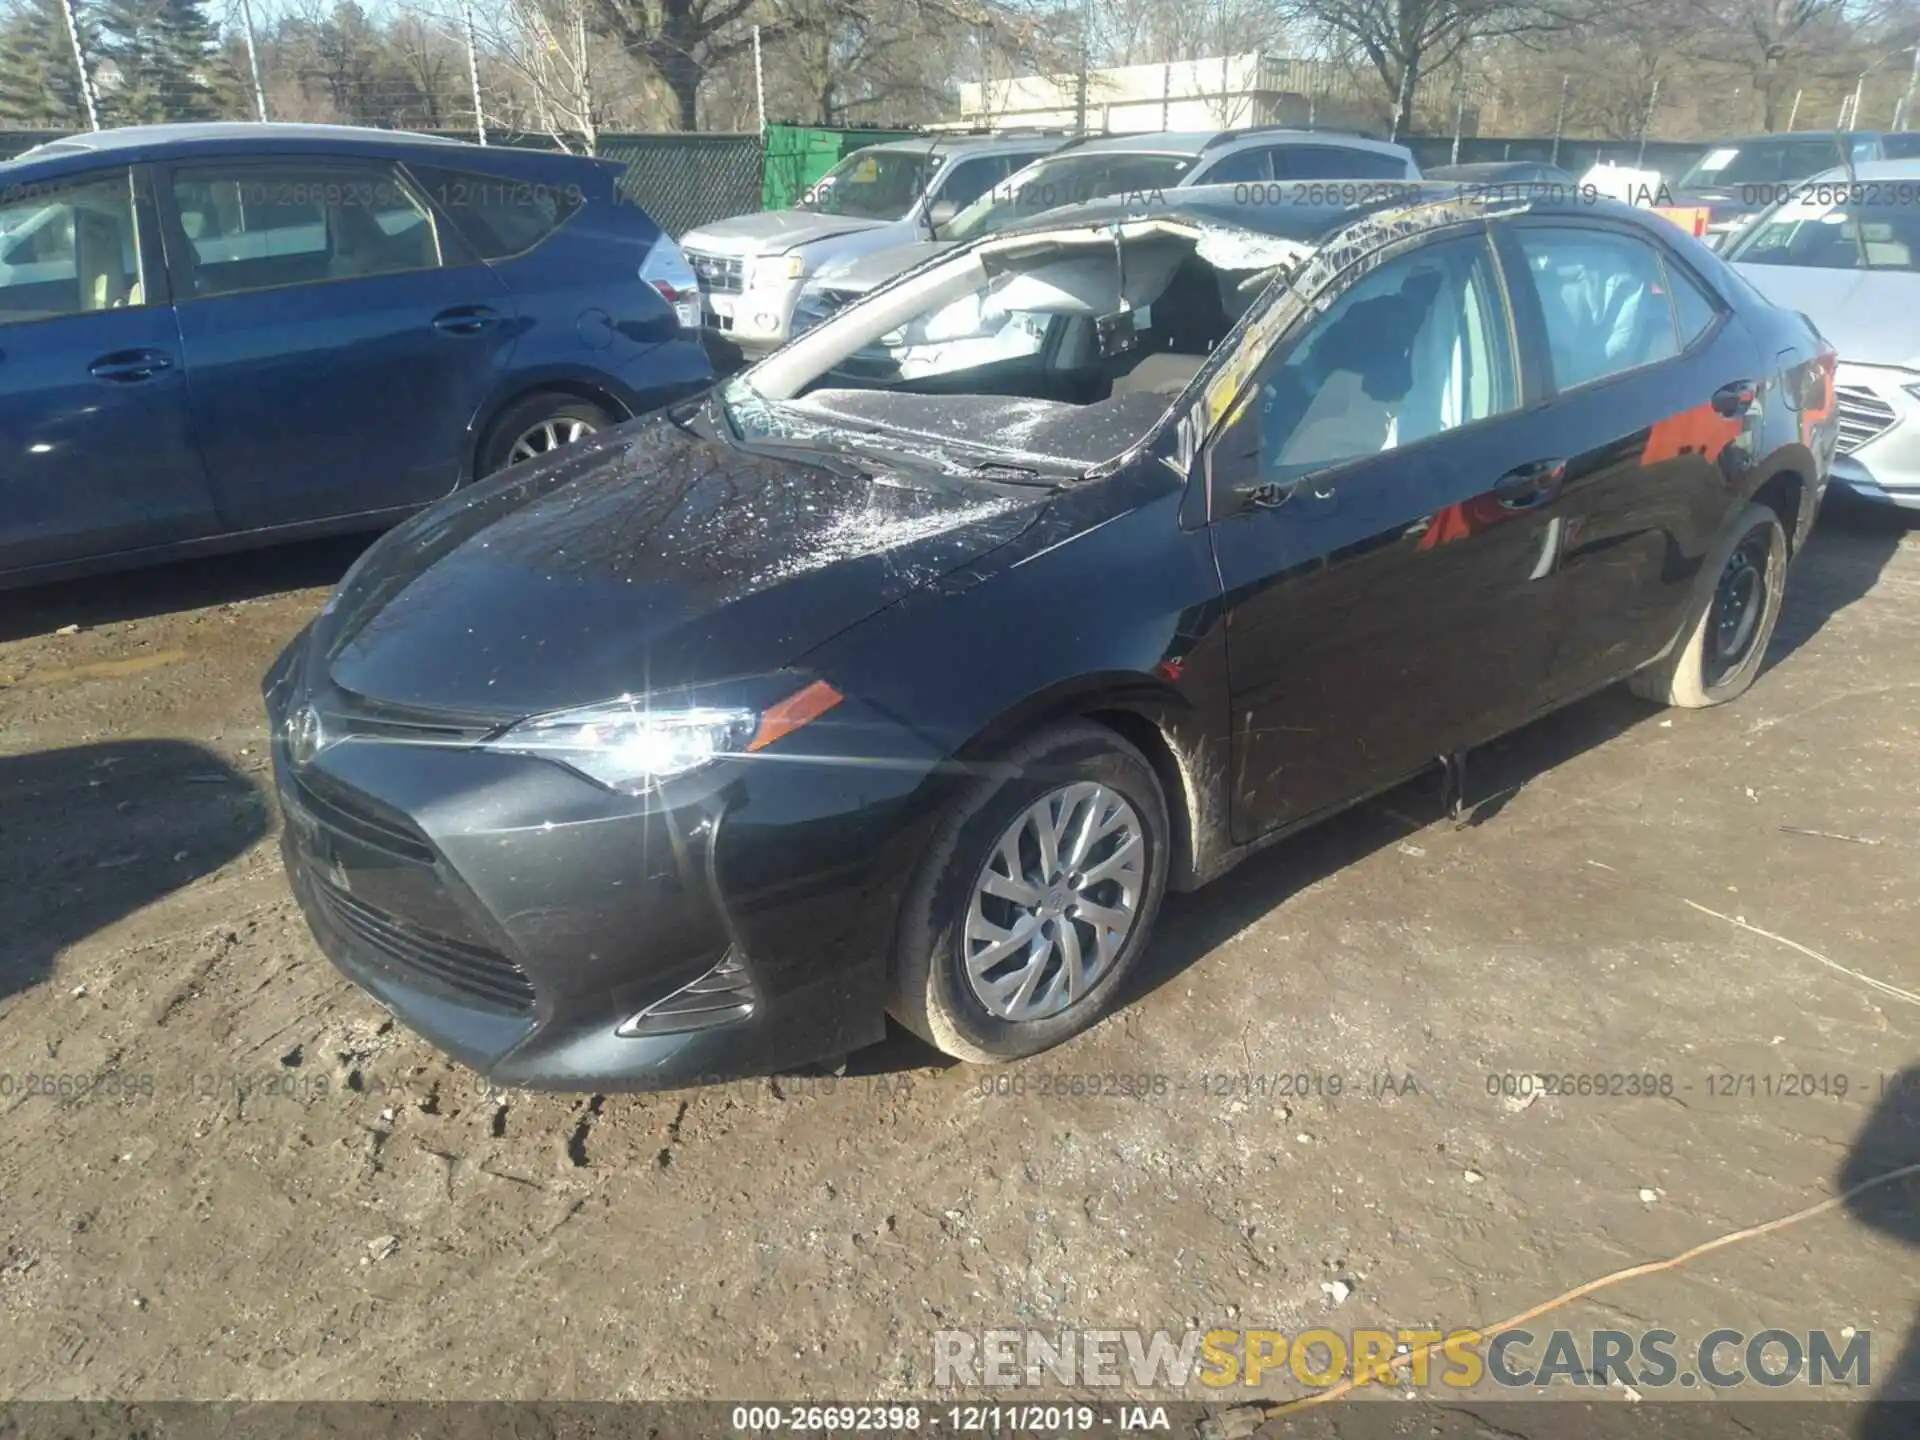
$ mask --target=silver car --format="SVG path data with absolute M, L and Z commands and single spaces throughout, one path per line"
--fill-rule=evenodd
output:
M 1839 167 L 1792 186 L 1791 192 L 1754 221 L 1726 255 L 1741 275 L 1776 305 L 1806 314 L 1840 352 L 1835 391 L 1841 427 L 1832 481 L 1869 500 L 1920 511 L 1920 326 L 1920 165 L 1920 159 L 1860 163 L 1851 173 Z
M 706 328 L 750 355 L 765 354 L 786 341 L 795 300 L 806 282 L 827 264 L 933 236 L 978 197 L 1064 141 L 1061 132 L 1008 132 L 997 135 L 937 136 L 867 146 L 848 155 L 808 191 L 796 208 L 742 215 L 694 229 L 681 237 L 681 247 L 700 280 Z
M 1143 133 L 1077 138 L 989 190 L 932 237 L 916 236 L 912 242 L 870 250 L 823 265 L 801 290 L 792 325 L 795 334 L 815 324 L 840 307 L 952 246 L 1021 224 L 1042 213 L 1103 198 L 1148 197 L 1201 184 L 1241 186 L 1242 199 L 1260 203 L 1287 191 L 1299 202 L 1321 203 L 1320 183 L 1418 181 L 1422 175 L 1407 147 L 1344 132 L 1281 126 L 1260 126 L 1220 131 Z

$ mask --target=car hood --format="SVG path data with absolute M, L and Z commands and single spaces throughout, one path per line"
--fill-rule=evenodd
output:
M 783 210 L 748 214 L 701 227 L 682 237 L 681 245 L 731 255 L 783 253 L 789 249 L 841 235 L 878 228 L 887 222 L 793 210 Z
M 952 242 L 920 241 L 893 246 L 822 267 L 816 278 L 821 286 L 851 293 L 864 294 L 925 261 L 952 248 Z
M 1920 340 L 1916 339 L 1910 317 L 1920 306 L 1920 274 L 1896 271 L 1862 271 L 1768 265 L 1735 264 L 1738 272 L 1776 306 L 1806 314 L 1846 361 L 1920 369 Z
M 343 582 L 317 628 L 308 664 L 324 666 L 331 683 L 367 701 L 409 709 L 505 720 L 646 690 L 658 691 L 777 671 L 858 621 L 1013 539 L 1045 510 L 1051 491 L 1004 489 L 917 469 L 856 471 L 824 450 L 749 448 L 712 435 L 703 421 L 691 434 L 665 417 L 613 431 L 542 464 L 518 469 L 426 511 L 376 543 Z

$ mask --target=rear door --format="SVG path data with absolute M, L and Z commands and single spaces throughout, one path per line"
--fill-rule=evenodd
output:
M 1672 253 L 1635 228 L 1560 217 L 1502 222 L 1497 228 L 1524 343 L 1540 357 L 1550 394 L 1542 437 L 1566 467 L 1559 498 L 1543 512 L 1553 526 L 1554 645 L 1547 664 L 1554 683 L 1547 704 L 1610 681 L 1654 655 L 1678 629 L 1698 566 L 1752 464 L 1761 385 L 1770 368 L 1731 309 Z
M 360 158 L 290 157 L 173 165 L 159 186 L 196 428 L 222 516 L 236 529 L 262 528 L 414 507 L 449 492 L 467 471 L 471 420 L 493 388 L 515 341 L 514 309 L 505 287 L 436 217 L 426 200 L 388 163 Z
M 119 166 L 42 182 L 19 182 L 0 197 L 0 570 L 23 568 L 198 538 L 214 532 L 218 523 L 204 469 L 191 435 L 186 374 L 150 205 L 130 168 Z
M 1233 833 L 1239 841 L 1309 818 L 1510 726 L 1535 705 L 1552 614 L 1541 566 L 1556 478 L 1539 449 L 1545 441 L 1528 408 L 1495 253 L 1481 228 L 1416 245 L 1358 279 L 1258 370 L 1245 412 L 1208 448 L 1212 534 L 1227 606 L 1234 736 Z

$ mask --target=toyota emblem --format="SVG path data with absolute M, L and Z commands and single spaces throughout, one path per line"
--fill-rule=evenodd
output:
M 322 718 L 316 707 L 307 703 L 292 715 L 287 722 L 290 760 L 297 766 L 305 766 L 313 760 L 326 742 Z

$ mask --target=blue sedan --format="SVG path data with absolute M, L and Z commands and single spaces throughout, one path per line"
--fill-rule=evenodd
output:
M 698 283 L 675 243 L 615 188 L 620 166 L 599 160 L 334 126 L 207 124 L 131 128 L 57 140 L 0 167 L 0 584 L 20 584 L 178 556 L 391 524 L 463 484 L 704 388 L 713 378 L 700 336 Z

